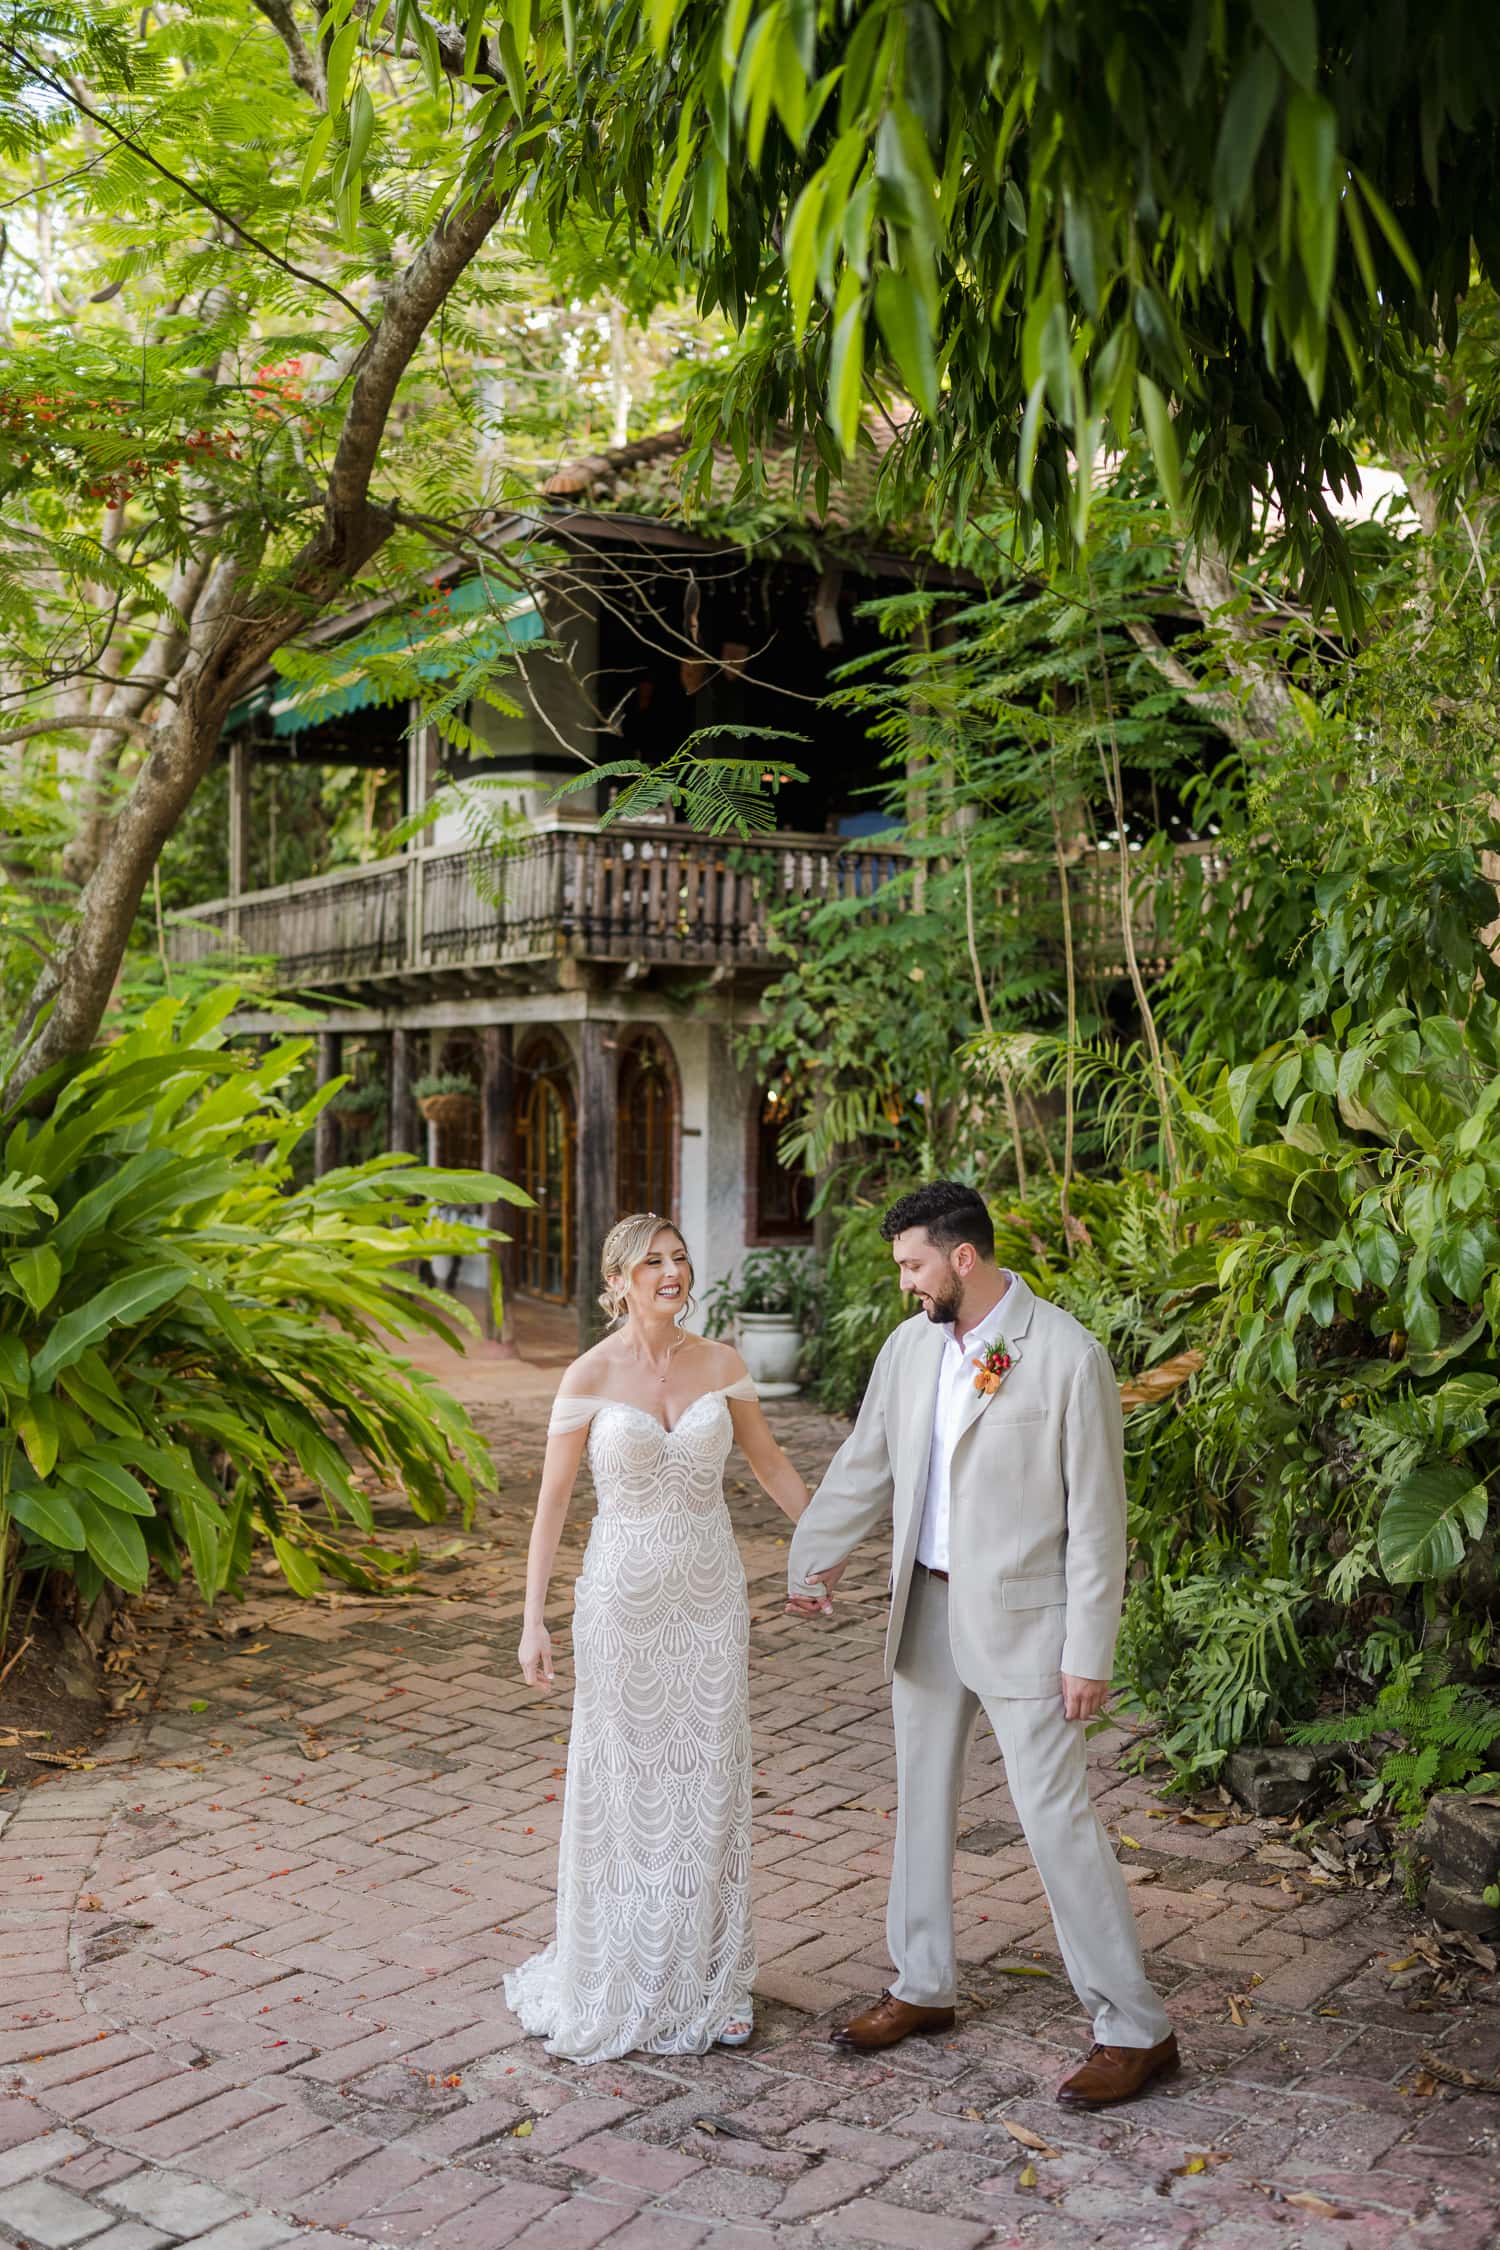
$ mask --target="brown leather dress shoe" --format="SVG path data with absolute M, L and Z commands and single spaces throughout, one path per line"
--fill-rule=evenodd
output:
M 1157 2077 L 1171 2074 L 1181 2066 L 1176 2036 L 1170 2033 L 1166 2039 L 1147 2050 L 1093 2044 L 1085 2063 L 1058 2088 L 1057 2099 L 1062 2105 L 1094 2109 L 1130 2100 L 1141 2094 Z
M 955 2009 L 912 2005 L 896 1998 L 887 1990 L 872 2004 L 831 2035 L 831 2042 L 841 2047 L 861 2052 L 873 2052 L 893 2046 L 911 2036 L 929 2036 L 951 2029 L 955 2021 Z

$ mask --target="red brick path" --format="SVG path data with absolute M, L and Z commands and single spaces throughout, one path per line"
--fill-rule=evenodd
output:
M 1189 2067 L 1166 2090 L 1112 2115 L 1071 2117 L 1050 2097 L 1086 2039 L 988 1739 L 973 1755 L 957 1881 L 967 1993 L 955 2036 L 864 2061 L 836 2053 L 825 2036 L 846 2005 L 884 1982 L 883 1911 L 894 1790 L 887 1704 L 879 1673 L 882 1558 L 862 1557 L 835 1626 L 800 1627 L 782 1615 L 779 1519 L 741 1480 L 733 1496 L 753 1592 L 760 1977 L 757 2038 L 747 2052 L 573 2069 L 524 2039 L 502 2003 L 502 1972 L 549 1934 L 567 1708 L 567 1640 L 555 1700 L 541 1703 L 514 1674 L 526 1523 L 551 1373 L 481 1358 L 462 1378 L 492 1434 L 508 1490 L 420 1596 L 397 1607 L 308 1608 L 261 1596 L 238 1643 L 186 1638 L 167 1668 L 154 1712 L 115 1738 L 114 1761 L 0 1802 L 0 2242 L 136 2250 L 187 2238 L 217 2250 L 354 2243 L 453 2250 L 768 2250 L 791 2241 L 944 2250 L 1109 2243 L 1123 2250 L 1384 2250 L 1388 2244 L 1466 2250 L 1500 2241 L 1500 2099 L 1413 2089 L 1424 2049 L 1488 2074 L 1500 2069 L 1500 1998 L 1477 1971 L 1461 2008 L 1386 1963 L 1408 1953 L 1414 1919 L 1365 1895 L 1320 1891 L 1257 1859 L 1261 1829 L 1187 1825 L 1114 1765 L 1121 1736 L 1095 1744 L 1099 1801 L 1137 1885 L 1143 1932 L 1182 2034 Z M 789 1445 L 813 1474 L 837 1441 L 836 1425 L 796 1405 L 776 1410 Z M 583 1505 L 562 1559 L 569 1578 L 582 1544 Z

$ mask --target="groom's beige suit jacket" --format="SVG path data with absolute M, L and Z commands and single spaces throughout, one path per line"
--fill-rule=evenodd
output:
M 1058 1694 L 1060 1673 L 1096 1680 L 1111 1678 L 1127 1563 L 1122 1409 L 1109 1355 L 1078 1321 L 1013 1276 L 999 1318 L 1014 1363 L 997 1392 L 967 1394 L 951 1461 L 948 1628 L 958 1677 L 982 1697 L 1038 1697 Z M 788 1576 L 793 1594 L 811 1592 L 807 1574 L 841 1562 L 889 1517 L 893 1533 L 891 1608 L 885 1655 L 887 1678 L 896 1667 L 924 1509 L 939 1371 L 947 1330 L 916 1314 L 893 1333 L 879 1355 L 853 1431 L 837 1453 L 792 1538 Z

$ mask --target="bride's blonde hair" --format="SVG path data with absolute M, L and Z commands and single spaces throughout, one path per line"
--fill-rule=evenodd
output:
M 686 1240 L 676 1222 L 663 1215 L 652 1212 L 632 1214 L 617 1221 L 604 1240 L 601 1258 L 601 1275 L 605 1286 L 597 1301 L 611 1322 L 619 1322 L 627 1314 L 629 1282 L 634 1269 L 648 1254 L 655 1236 L 664 1230 L 673 1232 L 687 1251 Z M 684 1321 L 695 1304 L 691 1291 L 694 1275 L 689 1251 L 690 1292 L 677 1318 Z

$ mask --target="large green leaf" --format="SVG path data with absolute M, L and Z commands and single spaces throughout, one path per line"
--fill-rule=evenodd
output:
M 10 1260 L 10 1271 L 35 1313 L 41 1313 L 52 1300 L 60 1283 L 62 1270 L 58 1252 L 49 1242 L 21 1251 Z
M 110 1580 L 131 1592 L 143 1591 L 149 1572 L 149 1557 L 141 1526 L 134 1517 L 100 1503 L 90 1494 L 74 1493 L 88 1553 Z
M 71 1484 L 81 1487 L 105 1505 L 137 1517 L 150 1517 L 156 1513 L 155 1502 L 137 1478 L 127 1469 L 117 1462 L 102 1458 L 70 1459 L 65 1472 Z
M 42 1389 L 50 1386 L 57 1373 L 115 1329 L 131 1329 L 175 1296 L 191 1281 L 191 1275 L 180 1265 L 153 1264 L 110 1284 L 61 1319 L 33 1361 L 34 1380 Z
M 80 1553 L 85 1547 L 84 1529 L 76 1508 L 67 1494 L 53 1486 L 39 1484 L 11 1491 L 9 1503 L 10 1512 L 14 1519 L 41 1540 L 64 1553 Z
M 1488 1508 L 1486 1489 L 1467 1468 L 1452 1464 L 1426 1464 L 1412 1471 L 1391 1493 L 1378 1524 L 1378 1549 L 1382 1568 L 1392 1585 L 1439 1580 L 1452 1575 L 1462 1563 L 1466 1549 L 1465 1534 L 1476 1539 L 1484 1529 Z

